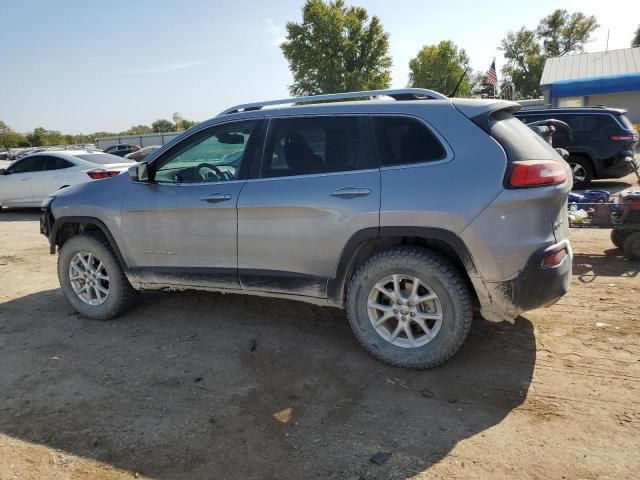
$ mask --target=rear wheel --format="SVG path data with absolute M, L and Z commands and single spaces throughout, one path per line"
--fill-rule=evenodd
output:
M 571 169 L 573 178 L 573 186 L 576 188 L 583 188 L 589 185 L 593 179 L 593 169 L 590 160 L 578 155 L 570 155 L 567 161 Z
M 96 236 L 83 234 L 72 237 L 62 246 L 58 259 L 58 275 L 60 284 L 64 294 L 75 310 L 86 317 L 99 320 L 107 320 L 123 313 L 133 306 L 137 292 L 130 284 L 123 271 L 109 244 L 103 239 Z
M 411 247 L 391 249 L 373 256 L 357 269 L 349 284 L 347 300 L 347 309 L 350 322 L 355 335 L 361 344 L 377 359 L 394 366 L 421 369 L 437 366 L 447 360 L 459 349 L 469 330 L 472 318 L 471 297 L 467 284 L 458 269 L 444 257 L 430 250 Z
M 614 245 L 619 249 L 623 249 L 625 241 L 628 236 L 629 235 L 619 230 L 613 229 L 611 232 L 611 240 Z
M 626 258 L 633 260 L 640 260 L 640 232 L 634 232 L 625 239 L 624 246 L 624 253 Z

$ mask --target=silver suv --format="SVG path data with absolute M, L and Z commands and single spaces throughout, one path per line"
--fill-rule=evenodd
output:
M 439 365 L 454 354 L 467 336 L 475 308 L 491 321 L 511 320 L 522 312 L 554 303 L 569 290 L 572 251 L 567 236 L 566 198 L 572 182 L 566 162 L 512 114 L 519 105 L 501 100 L 450 99 L 430 90 L 406 89 L 362 92 L 289 99 L 236 106 L 180 135 L 120 176 L 62 190 L 44 204 L 40 230 L 49 238 L 52 254 L 58 249 L 58 276 L 63 291 L 75 310 L 87 317 L 105 321 L 134 306 L 137 290 L 194 289 L 274 296 L 345 308 L 356 338 L 376 358 L 393 365 L 420 369 Z

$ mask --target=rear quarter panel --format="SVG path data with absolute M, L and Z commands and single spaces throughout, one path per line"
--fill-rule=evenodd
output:
M 423 120 L 441 139 L 450 154 L 444 161 L 382 168 L 381 209 L 381 227 L 410 226 L 440 228 L 461 236 L 466 227 L 482 212 L 484 208 L 504 190 L 503 183 L 507 160 L 504 151 L 499 144 L 450 104 L 405 106 L 404 111 Z M 477 243 L 468 245 L 477 268 L 482 274 L 497 270 L 496 259 Z

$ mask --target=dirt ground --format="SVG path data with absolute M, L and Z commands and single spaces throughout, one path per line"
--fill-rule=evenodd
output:
M 627 261 L 611 246 L 608 230 L 573 230 L 574 274 L 571 292 L 553 307 L 524 314 L 513 323 L 491 324 L 477 318 L 461 351 L 444 366 L 420 373 L 388 368 L 371 358 L 354 340 L 343 311 L 295 302 L 230 295 L 195 293 L 142 295 L 138 308 L 113 322 L 84 321 L 69 307 L 58 287 L 54 256 L 49 256 L 46 239 L 38 233 L 37 212 L 0 213 L 0 479 L 160 478 L 165 479 L 295 479 L 310 478 L 351 479 L 450 478 L 589 479 L 638 478 L 640 460 L 640 263 Z M 375 454 L 392 454 L 381 467 L 370 460 Z

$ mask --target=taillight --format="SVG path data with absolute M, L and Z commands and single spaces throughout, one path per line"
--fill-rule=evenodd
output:
M 623 135 L 614 135 L 610 137 L 611 140 L 616 141 L 636 141 L 640 138 L 638 134 L 625 134 Z
M 103 179 L 119 175 L 122 172 L 116 171 L 109 171 L 101 169 L 97 169 L 87 172 L 87 174 L 93 179 Z
M 567 180 L 567 170 L 565 165 L 556 161 L 542 161 L 532 160 L 530 161 L 517 161 L 512 164 L 509 176 L 509 186 L 516 188 L 522 188 L 562 184 Z
M 567 255 L 567 251 L 566 248 L 562 248 L 561 250 L 554 252 L 546 254 L 543 259 L 542 264 L 543 267 L 554 267 L 560 265 L 561 263 Z
M 640 201 L 632 200 L 628 200 L 620 199 L 620 204 L 624 210 L 631 211 L 640 211 Z

